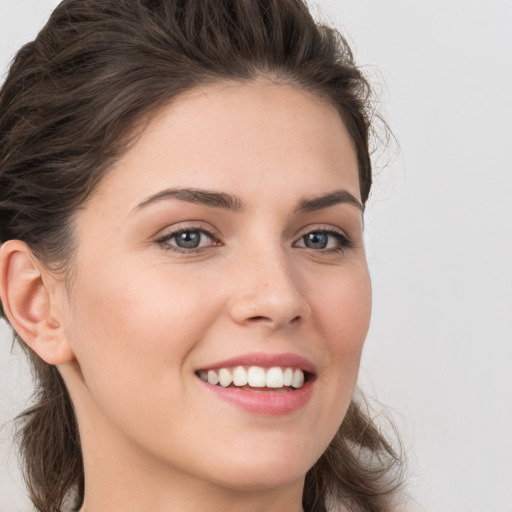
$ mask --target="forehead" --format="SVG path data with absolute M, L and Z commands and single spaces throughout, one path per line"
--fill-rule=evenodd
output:
M 324 188 L 345 188 L 360 198 L 357 160 L 351 139 L 337 111 L 325 100 L 304 90 L 288 85 L 263 82 L 249 84 L 229 83 L 201 86 L 185 93 L 160 109 L 152 118 L 138 139 L 108 174 L 93 195 L 93 201 L 114 195 L 135 206 L 141 195 L 154 194 L 162 186 L 177 186 L 227 190 L 242 196 L 250 196 L 266 183 L 275 188 L 277 200 L 282 191 L 296 188 L 314 193 L 324 193 Z

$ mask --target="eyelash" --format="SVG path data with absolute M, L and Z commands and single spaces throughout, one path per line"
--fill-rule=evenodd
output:
M 163 249 L 178 253 L 193 254 L 209 248 L 222 245 L 216 238 L 216 233 L 204 228 L 196 226 L 181 226 L 156 239 L 156 243 L 160 245 Z M 342 253 L 354 246 L 352 242 L 343 232 L 331 229 L 319 228 L 309 230 L 299 237 L 294 243 L 294 247 L 303 247 L 319 253 Z M 199 233 L 208 237 L 214 242 L 206 247 L 188 248 L 183 248 L 176 245 L 172 245 L 168 242 L 183 233 Z M 305 245 L 297 246 L 299 242 L 304 241 L 306 236 L 312 234 L 320 234 L 329 236 L 334 238 L 337 243 L 337 247 L 331 248 L 315 249 L 309 248 Z

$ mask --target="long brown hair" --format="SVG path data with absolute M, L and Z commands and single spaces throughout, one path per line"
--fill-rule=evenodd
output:
M 334 29 L 315 23 L 303 0 L 63 0 L 34 41 L 25 45 L 16 55 L 0 93 L 0 241 L 23 239 L 43 262 L 56 271 L 67 272 L 75 248 L 71 218 L 158 107 L 199 84 L 230 80 L 250 81 L 262 76 L 303 88 L 329 101 L 338 110 L 352 139 L 358 159 L 362 202 L 367 201 L 372 182 L 369 142 L 371 112 L 369 85 L 356 65 L 346 40 Z M 15 334 L 31 360 L 36 382 L 34 405 L 20 415 L 19 439 L 29 493 L 33 503 L 39 512 L 54 512 L 69 503 L 80 506 L 85 486 L 79 433 L 70 397 L 57 368 L 44 362 Z M 400 458 L 355 398 L 338 432 L 324 454 L 307 474 L 302 503 L 309 512 L 324 511 L 327 503 L 353 511 L 382 512 L 389 510 L 389 497 L 396 486 L 395 474 Z

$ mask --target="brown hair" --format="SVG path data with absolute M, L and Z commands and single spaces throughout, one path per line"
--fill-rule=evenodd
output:
M 229 80 L 250 81 L 262 76 L 298 86 L 327 100 L 339 111 L 352 139 L 358 157 L 360 189 L 363 202 L 367 200 L 371 185 L 371 166 L 369 152 L 370 108 L 368 83 L 355 64 L 348 44 L 336 30 L 315 23 L 303 0 L 63 0 L 35 40 L 25 45 L 16 55 L 0 93 L 0 241 L 23 239 L 40 259 L 53 269 L 67 271 L 74 247 L 71 218 L 112 165 L 128 147 L 141 120 L 145 120 L 165 102 L 200 84 Z M 36 380 L 35 404 L 21 415 L 19 435 L 26 480 L 33 503 L 40 512 L 55 512 L 71 499 L 79 507 L 85 486 L 79 435 L 71 400 L 57 368 L 45 363 L 15 334 L 31 360 Z M 353 511 L 383 512 L 389 510 L 389 497 L 396 486 L 388 476 L 394 473 L 400 459 L 365 411 L 353 400 L 341 427 L 325 453 L 307 474 L 302 503 L 309 512 L 325 510 L 326 503 L 337 503 Z

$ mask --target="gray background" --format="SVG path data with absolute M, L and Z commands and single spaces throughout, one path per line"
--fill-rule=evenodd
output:
M 387 405 L 402 435 L 409 462 L 409 492 L 412 498 L 406 509 L 434 512 L 512 512 L 512 504 L 512 1 L 508 0 L 317 0 L 325 19 L 341 27 L 380 94 L 380 108 L 396 136 L 400 147 L 392 146 L 376 159 L 377 179 L 366 219 L 366 237 L 374 290 L 374 316 L 363 359 L 360 385 L 380 402 Z M 10 335 L 5 324 L 0 324 L 0 425 L 5 425 L 0 432 L 0 512 L 29 510 L 15 462 L 10 419 L 23 407 L 30 392 L 30 377 L 19 351 L 11 351 Z M 57 2 L 50 0 L 0 0 L 0 73 L 4 73 L 9 60 L 19 45 L 33 37 Z

